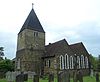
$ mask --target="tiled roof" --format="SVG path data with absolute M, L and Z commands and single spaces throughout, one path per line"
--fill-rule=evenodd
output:
M 84 55 L 89 54 L 86 49 L 82 42 L 78 43 L 77 43 L 69 45 L 71 49 L 74 53 L 75 54 L 81 55 L 84 54 Z
M 33 8 L 32 9 L 27 18 L 21 29 L 19 33 L 21 32 L 25 29 L 29 29 L 41 32 L 45 32 L 36 14 Z
M 44 57 L 52 57 L 58 54 L 66 53 L 66 49 L 67 50 L 69 54 L 71 51 L 69 50 L 69 46 L 66 40 L 64 39 L 59 41 L 54 43 L 50 43 L 49 45 L 45 46 L 46 52 Z

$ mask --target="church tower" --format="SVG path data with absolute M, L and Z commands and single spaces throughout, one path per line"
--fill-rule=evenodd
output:
M 20 31 L 18 34 L 17 45 L 16 60 L 16 70 L 25 71 L 30 71 L 40 74 L 42 65 L 42 61 L 41 57 L 43 56 L 45 49 L 45 32 L 41 24 L 40 23 L 40 22 L 33 8 L 32 9 L 27 18 Z

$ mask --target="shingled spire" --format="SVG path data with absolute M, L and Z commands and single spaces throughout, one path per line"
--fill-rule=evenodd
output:
M 28 16 L 21 29 L 19 33 L 23 31 L 24 29 L 28 29 L 37 31 L 41 32 L 45 32 L 36 14 L 33 8 L 32 9 Z

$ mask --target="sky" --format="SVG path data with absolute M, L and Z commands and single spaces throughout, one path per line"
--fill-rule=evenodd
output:
M 11 59 L 15 58 L 16 54 L 17 40 L 17 35 L 26 19 L 28 15 L 32 8 L 32 3 L 34 3 L 34 5 L 33 7 L 44 29 L 46 33 L 46 44 L 55 42 L 61 40 L 65 38 L 69 44 L 75 44 L 73 43 L 83 42 L 83 43 L 90 54 L 91 54 L 96 57 L 98 57 L 99 54 L 100 56 L 100 0 L 0 0 L 0 46 L 4 47 L 5 58 L 6 57 L 10 59 Z

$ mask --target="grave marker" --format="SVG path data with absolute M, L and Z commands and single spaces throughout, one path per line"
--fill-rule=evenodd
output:
M 38 75 L 34 75 L 34 77 L 33 82 L 39 82 L 39 76 Z
M 54 82 L 54 74 L 49 74 L 49 82 Z

